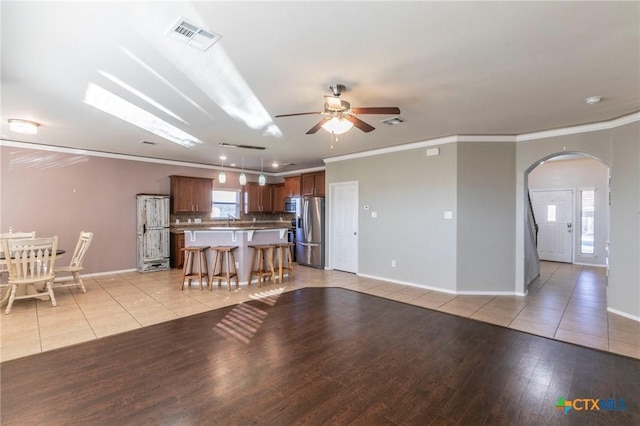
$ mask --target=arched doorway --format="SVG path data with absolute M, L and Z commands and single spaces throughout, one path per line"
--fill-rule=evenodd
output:
M 540 254 L 540 259 L 566 263 L 604 267 L 608 264 L 607 253 L 609 234 L 609 183 L 610 167 L 602 159 L 580 152 L 559 152 L 547 156 L 534 163 L 525 171 L 524 182 L 524 191 L 529 200 L 525 225 L 525 273 L 527 286 L 539 273 L 539 261 L 536 255 Z M 537 232 L 531 232 L 534 227 Z

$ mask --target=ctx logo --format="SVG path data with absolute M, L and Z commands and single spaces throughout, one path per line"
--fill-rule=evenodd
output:
M 559 397 L 555 406 L 557 410 L 563 410 L 566 415 L 571 409 L 578 411 L 598 411 L 605 410 L 620 411 L 625 409 L 626 405 L 624 399 L 620 399 L 616 400 L 612 399 L 577 398 L 572 400 L 565 400 L 563 397 Z

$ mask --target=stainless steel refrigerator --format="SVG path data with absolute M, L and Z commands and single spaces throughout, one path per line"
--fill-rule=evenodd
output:
M 296 261 L 298 264 L 310 266 L 318 268 L 324 268 L 324 237 L 325 215 L 324 213 L 325 201 L 324 197 L 301 197 L 297 206 L 296 217 L 296 243 L 295 247 L 296 251 Z
M 170 269 L 170 236 L 169 229 L 170 197 L 167 195 L 155 195 L 139 194 L 136 196 L 137 202 L 137 270 L 141 272 L 147 272 Z

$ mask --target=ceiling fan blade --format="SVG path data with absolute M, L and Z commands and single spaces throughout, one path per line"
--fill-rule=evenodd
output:
M 284 117 L 294 116 L 305 115 L 311 115 L 322 114 L 322 112 L 305 112 L 303 113 L 298 113 L 286 114 L 276 115 L 275 118 Z
M 347 115 L 349 116 L 345 116 L 346 119 L 354 124 L 354 126 L 365 132 L 369 132 L 374 130 L 375 128 L 372 126 L 357 118 L 353 116 Z
M 330 117 L 328 117 L 323 119 L 315 125 L 308 131 L 307 130 L 306 134 L 315 134 L 322 126 L 326 121 L 330 120 Z
M 364 107 L 362 108 L 352 108 L 351 111 L 356 114 L 400 114 L 400 109 L 397 107 Z

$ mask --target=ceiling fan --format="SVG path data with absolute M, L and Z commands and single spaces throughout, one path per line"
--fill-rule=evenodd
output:
M 315 134 L 321 127 L 333 134 L 340 134 L 346 132 L 353 126 L 365 132 L 370 132 L 374 130 L 374 127 L 356 117 L 359 114 L 400 114 L 400 109 L 397 107 L 369 107 L 351 108 L 350 103 L 344 100 L 340 99 L 340 95 L 347 89 L 343 84 L 334 84 L 330 86 L 333 96 L 325 95 L 324 111 L 315 112 L 308 112 L 276 115 L 275 118 L 303 115 L 310 115 L 321 114 L 325 116 L 322 120 L 312 127 L 306 134 Z

